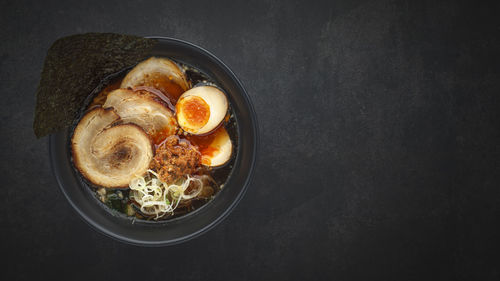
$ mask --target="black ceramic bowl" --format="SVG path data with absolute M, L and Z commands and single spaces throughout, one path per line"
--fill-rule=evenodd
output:
M 179 243 L 200 235 L 213 227 L 224 219 L 237 204 L 244 194 L 251 178 L 256 159 L 258 140 L 258 134 L 256 117 L 250 100 L 241 83 L 232 71 L 216 57 L 207 51 L 193 44 L 176 39 L 159 37 L 150 37 L 159 41 L 150 56 L 159 56 L 168 57 L 197 67 L 216 80 L 228 95 L 237 123 L 239 140 L 236 157 L 232 171 L 223 189 L 217 194 L 215 198 L 200 208 L 183 216 L 162 222 L 134 221 L 113 213 L 98 205 L 98 201 L 72 167 L 69 143 L 70 129 L 51 135 L 49 141 L 51 163 L 54 174 L 62 191 L 72 206 L 85 221 L 99 231 L 111 237 L 127 243 L 146 246 L 161 246 Z

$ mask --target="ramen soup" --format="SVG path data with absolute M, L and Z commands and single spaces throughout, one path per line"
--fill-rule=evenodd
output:
M 196 68 L 165 58 L 151 57 L 107 83 L 103 83 L 102 87 L 82 111 L 81 117 L 75 124 L 70 143 L 74 166 L 100 202 L 107 208 L 133 218 L 149 220 L 163 220 L 188 213 L 209 202 L 223 187 L 230 173 L 235 156 L 237 143 L 236 124 L 226 93 L 208 76 Z

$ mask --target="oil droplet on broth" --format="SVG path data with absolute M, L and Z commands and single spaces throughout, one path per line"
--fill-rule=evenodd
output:
M 176 83 L 172 76 L 167 77 L 160 73 L 151 73 L 150 76 L 150 80 L 142 86 L 147 86 L 155 88 L 160 91 L 170 99 L 174 105 L 178 99 L 186 89 L 184 89 L 180 84 Z
M 95 106 L 102 106 L 105 102 L 109 93 L 116 89 L 120 88 L 121 82 L 122 82 L 122 78 L 112 81 L 111 83 L 98 93 L 98 95 L 94 97 L 91 103 L 88 108 Z

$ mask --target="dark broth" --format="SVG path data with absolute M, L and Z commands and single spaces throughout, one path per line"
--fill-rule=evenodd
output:
M 239 142 L 237 130 L 237 122 L 231 104 L 229 104 L 228 115 L 221 126 L 224 126 L 230 136 L 233 146 L 231 158 L 228 162 L 221 167 L 206 168 L 204 173 L 211 176 L 216 183 L 216 187 L 212 196 L 208 199 L 194 199 L 190 200 L 189 204 L 176 208 L 172 214 L 167 214 L 157 220 L 166 220 L 189 213 L 201 207 L 213 199 L 224 186 L 230 175 L 235 160 Z M 88 186 L 90 191 L 100 204 L 102 206 L 113 213 L 130 218 L 134 220 L 149 220 L 153 221 L 154 216 L 148 216 L 141 214 L 139 209 L 129 197 L 130 189 L 115 189 L 96 186 L 89 182 L 75 169 L 80 179 Z M 119 88 L 122 80 L 131 68 L 128 68 L 113 76 L 105 79 L 100 84 L 87 100 L 86 106 L 82 108 L 80 116 L 75 121 L 72 127 L 72 135 L 75 128 L 82 116 L 90 109 L 94 107 L 103 105 L 106 100 L 108 94 L 112 91 Z M 209 85 L 217 87 L 222 90 L 215 80 L 200 70 L 193 66 L 170 59 L 177 63 L 185 72 L 187 77 L 191 83 L 192 87 L 203 85 Z M 211 136 L 199 137 L 178 135 L 182 138 L 189 140 L 192 144 L 197 145 L 201 148 L 204 146 L 204 140 Z M 154 140 L 156 145 L 159 140 Z M 71 141 L 69 141 L 69 148 L 71 145 Z M 130 215 L 132 209 L 134 214 Z

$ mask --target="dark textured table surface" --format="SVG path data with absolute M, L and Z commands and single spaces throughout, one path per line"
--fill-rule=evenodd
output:
M 141 1 L 133 4 L 122 1 L 81 1 L 69 4 L 64 1 L 2 1 L 0 23 L 1 148 L 0 245 L 2 257 L 0 276 L 36 280 L 58 276 L 64 280 L 200 280 L 500 280 L 500 21 L 497 7 L 476 3 L 434 1 L 329 1 L 323 4 L 310 1 L 277 2 L 229 1 L 222 3 L 178 1 Z M 243 200 L 228 218 L 211 231 L 189 242 L 167 248 L 144 248 L 122 244 L 94 231 L 77 216 L 60 192 L 49 166 L 47 138 L 36 139 L 31 129 L 36 87 L 46 52 L 53 41 L 62 36 L 89 31 L 168 36 L 188 40 L 211 51 L 231 67 L 243 82 L 253 101 L 260 122 L 261 148 L 254 180 Z

